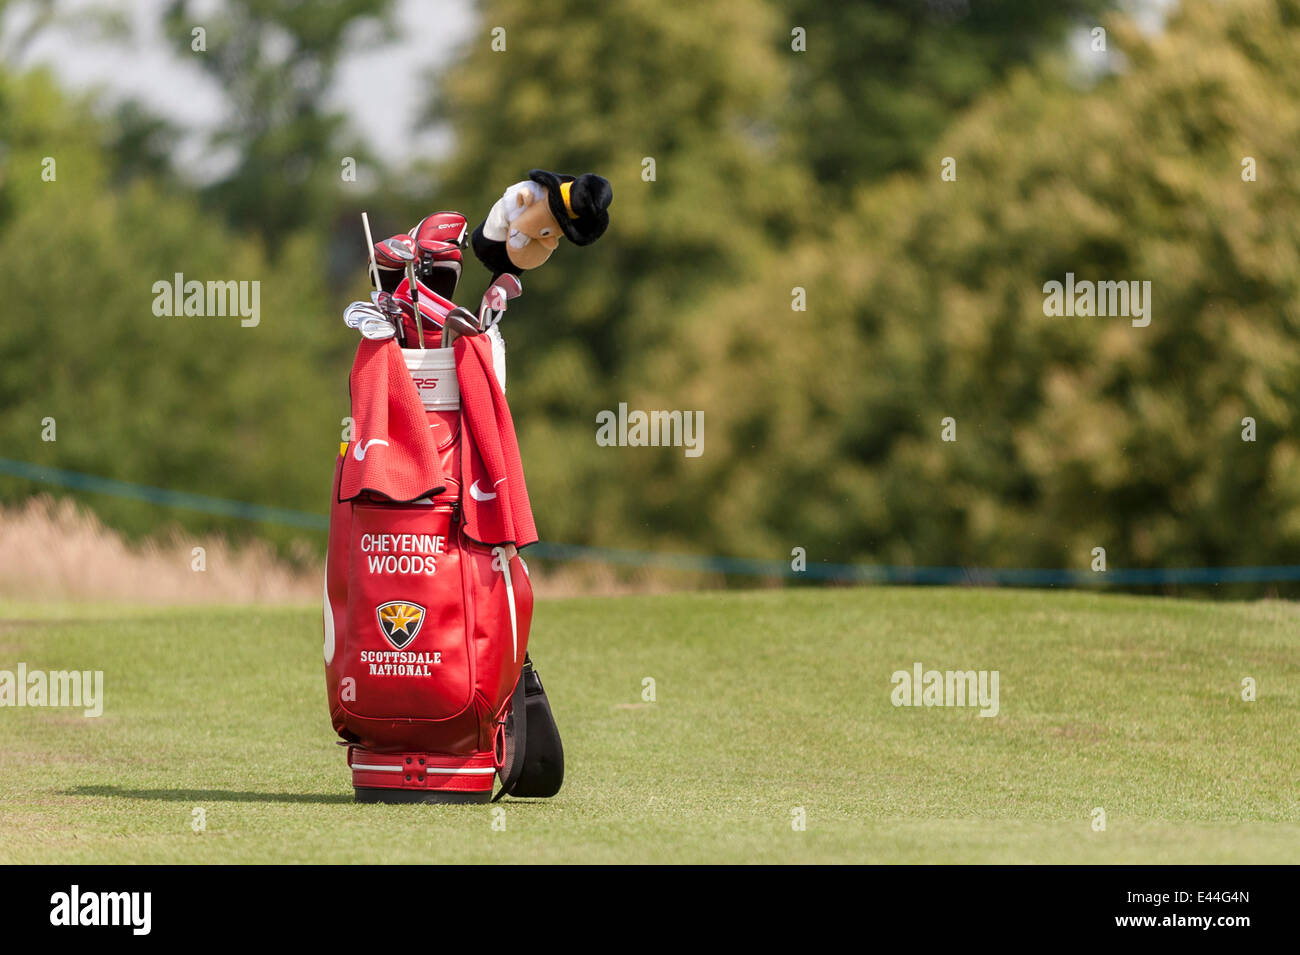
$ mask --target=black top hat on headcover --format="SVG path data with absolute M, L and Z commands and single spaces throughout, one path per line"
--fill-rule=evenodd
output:
M 557 174 L 539 169 L 532 169 L 528 177 L 548 189 L 548 202 L 552 213 L 566 237 L 576 245 L 585 246 L 597 240 L 605 232 L 609 221 L 607 208 L 612 200 L 612 187 L 605 178 L 589 173 L 576 177 Z

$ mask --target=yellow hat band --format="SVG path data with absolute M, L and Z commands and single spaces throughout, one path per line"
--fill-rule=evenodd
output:
M 560 192 L 566 212 L 571 219 L 577 219 L 578 215 L 573 211 L 570 196 L 570 192 L 573 181 L 571 180 L 560 184 Z

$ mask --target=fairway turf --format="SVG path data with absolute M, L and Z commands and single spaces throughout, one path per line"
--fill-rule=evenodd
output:
M 1300 861 L 1300 609 L 1286 602 L 1217 603 L 1072 592 L 868 588 L 706 593 L 541 601 L 530 644 L 564 737 L 568 778 L 552 801 L 504 801 L 504 831 L 493 829 L 493 806 L 354 806 L 342 747 L 335 746 L 325 700 L 319 609 L 206 608 L 177 610 L 0 605 L 0 669 L 104 670 L 106 710 L 98 720 L 60 709 L 0 708 L 0 862 L 280 863 L 285 862 L 822 862 L 1247 863 Z M 983 719 L 974 708 L 893 707 L 890 675 L 919 661 L 929 670 L 999 670 L 1000 713 Z M 1244 677 L 1258 681 L 1258 701 L 1241 700 Z M 641 701 L 646 677 L 655 679 L 656 702 Z M 206 810 L 206 831 L 192 831 L 194 809 Z M 795 808 L 806 811 L 806 832 L 791 827 Z M 1097 806 L 1107 814 L 1105 832 L 1091 828 Z

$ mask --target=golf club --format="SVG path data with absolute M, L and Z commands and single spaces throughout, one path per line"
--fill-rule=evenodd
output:
M 419 298 L 418 285 L 415 273 L 415 258 L 413 254 L 406 264 L 406 273 L 412 302 L 415 307 L 416 325 L 420 348 L 424 350 L 425 344 L 423 330 L 423 323 L 419 308 Z
M 397 337 L 404 348 L 406 343 L 406 337 L 403 319 L 404 310 L 401 306 L 406 305 L 409 310 L 409 304 L 394 298 L 390 292 L 382 290 L 371 291 L 371 301 L 379 310 L 393 322 L 397 329 Z
M 363 224 L 366 240 L 372 279 L 376 290 L 382 289 L 374 251 L 374 245 L 367 212 L 362 211 Z
M 359 330 L 364 337 L 371 340 L 385 340 L 397 335 L 397 324 L 373 304 L 357 301 L 348 305 L 344 313 L 345 324 L 349 327 Z
M 479 318 L 479 329 L 485 331 L 500 321 L 508 301 L 519 296 L 522 291 L 522 283 L 518 276 L 508 273 L 504 273 L 497 277 L 485 292 L 480 305 Z
M 391 259 L 404 263 L 411 300 L 415 307 L 417 333 L 421 350 L 425 348 L 422 323 L 419 319 L 419 297 L 414 267 L 416 255 L 411 246 L 397 237 L 393 237 L 382 241 L 379 245 Z
M 415 307 L 415 332 L 420 335 L 420 347 L 424 349 L 424 321 L 421 321 L 420 310 L 420 289 L 415 280 L 415 257 L 412 257 L 411 261 L 407 262 L 407 284 L 411 289 L 411 302 Z
M 458 306 L 447 313 L 442 330 L 441 347 L 449 347 L 454 341 L 456 337 L 471 337 L 481 333 L 474 315 L 463 307 Z
M 362 302 L 351 302 L 345 309 L 343 315 L 345 324 L 350 328 L 354 329 L 358 329 L 364 316 L 360 309 L 366 305 Z
M 372 303 L 394 322 L 400 325 L 405 317 L 415 321 L 415 307 L 408 301 L 395 298 L 392 294 L 386 291 L 371 292 Z
M 385 316 L 377 312 L 363 319 L 359 329 L 363 337 L 370 340 L 380 341 L 392 338 L 397 334 L 397 327 Z

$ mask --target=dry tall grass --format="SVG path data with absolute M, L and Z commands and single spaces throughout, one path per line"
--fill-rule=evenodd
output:
M 322 583 L 320 568 L 298 570 L 277 559 L 270 549 L 259 542 L 234 548 L 219 537 L 187 538 L 178 533 L 136 546 L 128 543 L 116 532 L 104 527 L 93 514 L 76 506 L 73 501 L 36 497 L 18 507 L 0 508 L 0 597 L 28 600 L 96 600 L 177 604 L 200 603 L 300 603 L 319 599 Z M 194 570 L 194 547 L 204 547 L 205 568 Z
M 191 538 L 178 533 L 138 545 L 127 543 L 117 532 L 103 526 L 94 514 L 65 499 L 57 501 L 42 495 L 16 507 L 0 507 L 0 599 L 51 601 L 99 601 L 174 604 L 219 603 L 312 603 L 320 600 L 323 563 L 298 569 L 283 562 L 266 546 L 257 542 L 233 547 L 220 537 Z M 720 576 L 645 569 L 615 568 L 588 562 L 541 566 L 526 553 L 537 597 L 655 593 L 722 585 Z M 195 570 L 193 547 L 204 547 L 205 570 Z

